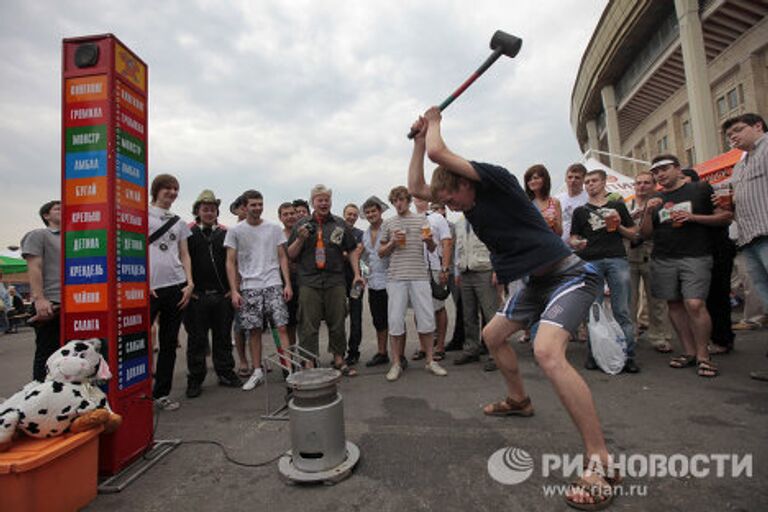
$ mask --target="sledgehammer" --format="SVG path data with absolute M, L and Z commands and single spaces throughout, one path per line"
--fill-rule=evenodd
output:
M 491 54 L 474 73 L 439 105 L 440 112 L 446 108 L 457 98 L 478 78 L 503 54 L 513 59 L 520 50 L 522 43 L 522 39 L 497 29 L 490 42 L 490 47 L 493 51 Z M 410 140 L 415 136 L 416 131 L 412 131 L 407 135 Z

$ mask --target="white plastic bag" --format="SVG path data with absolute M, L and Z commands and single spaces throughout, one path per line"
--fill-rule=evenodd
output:
M 613 375 L 620 373 L 624 367 L 626 360 L 627 341 L 622 329 L 606 306 L 595 301 L 590 308 L 588 328 L 592 354 L 598 366 L 606 373 Z

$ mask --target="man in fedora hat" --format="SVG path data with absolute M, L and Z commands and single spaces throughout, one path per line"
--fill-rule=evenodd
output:
M 212 360 L 220 385 L 228 387 L 240 387 L 242 383 L 235 373 L 229 333 L 232 325 L 233 311 L 229 297 L 230 293 L 226 272 L 226 249 L 223 245 L 227 230 L 218 224 L 219 208 L 221 201 L 217 199 L 212 191 L 207 189 L 202 191 L 193 205 L 192 211 L 196 222 L 191 228 L 191 236 L 187 239 L 195 288 L 185 314 L 184 324 L 188 334 L 187 353 L 188 377 L 186 395 L 190 398 L 198 397 L 202 391 L 202 385 L 206 375 L 206 355 L 208 347 L 208 331 L 212 332 L 211 347 Z

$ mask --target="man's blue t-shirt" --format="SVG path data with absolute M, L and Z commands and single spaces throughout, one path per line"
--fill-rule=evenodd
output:
M 549 227 L 541 214 L 525 193 L 515 176 L 502 167 L 472 161 L 471 164 L 482 180 L 475 183 L 476 196 L 474 208 L 464 213 L 478 237 L 490 249 L 492 264 L 500 282 L 509 282 L 519 279 L 556 262 L 572 253 L 570 249 Z

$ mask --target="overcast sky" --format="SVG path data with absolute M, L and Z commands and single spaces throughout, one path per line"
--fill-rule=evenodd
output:
M 584 51 L 607 0 L 437 0 L 376 2 L 332 1 L 168 1 L 80 2 L 4 0 L 0 6 L 0 44 L 4 57 L 0 72 L 0 174 L 2 202 L 0 245 L 17 244 L 25 231 L 40 226 L 36 211 L 43 202 L 60 196 L 61 39 L 108 32 L 116 35 L 149 65 L 149 179 L 164 171 L 177 175 L 182 185 L 174 211 L 191 218 L 191 205 L 202 188 L 210 188 L 227 204 L 243 190 L 254 187 L 265 195 L 266 217 L 275 219 L 279 202 L 307 196 L 312 185 L 323 182 L 334 190 L 334 211 L 351 201 L 359 203 L 373 193 L 385 199 L 390 188 L 404 183 L 411 146 L 405 135 L 412 121 L 429 106 L 441 102 L 488 56 L 491 34 L 498 28 L 523 38 L 522 50 L 514 60 L 503 57 L 444 113 L 443 132 L 450 148 L 468 158 L 502 164 L 520 177 L 528 165 L 545 163 L 559 186 L 566 165 L 581 158 L 569 121 L 570 93 Z M 233 217 L 222 211 L 222 222 L 231 224 Z

